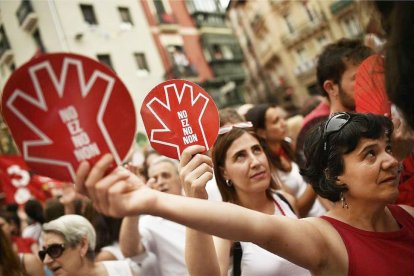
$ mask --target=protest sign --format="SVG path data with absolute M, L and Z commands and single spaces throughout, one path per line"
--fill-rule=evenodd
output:
M 208 150 L 214 143 L 218 135 L 219 123 L 218 111 L 213 100 L 208 93 L 199 86 L 191 82 L 184 80 L 169 80 L 158 85 L 150 91 L 144 100 L 141 109 L 141 114 L 148 137 L 152 147 L 160 153 L 171 158 L 178 159 L 185 148 L 191 145 L 202 145 Z
M 134 141 L 136 129 L 136 115 L 131 97 L 125 86 L 112 70 L 96 61 L 83 56 L 65 53 L 43 55 L 28 62 L 15 71 L 6 84 L 2 97 L 2 114 L 23 157 L 29 166 L 35 173 L 70 182 L 74 181 L 77 167 L 81 161 L 87 160 L 93 163 L 104 153 L 111 153 L 114 157 L 116 163 L 120 164 L 128 153 Z

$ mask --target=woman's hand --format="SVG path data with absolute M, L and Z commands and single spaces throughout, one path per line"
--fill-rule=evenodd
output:
M 205 149 L 203 146 L 195 145 L 187 148 L 183 151 L 181 156 L 180 163 L 180 177 L 186 196 L 204 199 L 208 198 L 207 192 L 205 188 L 208 181 L 212 179 L 213 175 L 212 161 L 210 157 L 201 153 L 205 151 Z
M 118 167 L 107 175 L 107 171 L 113 162 L 113 158 L 111 154 L 106 154 L 91 168 L 90 164 L 86 161 L 82 162 L 77 170 L 76 185 L 77 190 L 87 195 L 92 201 L 97 211 L 110 216 L 117 217 L 121 217 L 141 214 L 147 212 L 154 203 L 156 199 L 155 192 L 148 188 L 140 178 L 123 167 Z

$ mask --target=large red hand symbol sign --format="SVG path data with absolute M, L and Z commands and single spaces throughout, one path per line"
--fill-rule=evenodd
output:
M 81 161 L 86 160 L 93 162 L 104 153 L 111 152 L 117 163 L 121 163 L 127 154 L 134 140 L 136 125 L 136 115 L 131 98 L 126 88 L 113 72 L 101 64 L 93 60 L 82 56 L 70 54 L 49 54 L 33 60 L 19 68 L 11 77 L 7 83 L 2 98 L 2 113 L 11 131 L 12 135 L 24 158 L 28 164 L 36 173 L 67 181 L 74 181 L 76 168 Z
M 146 97 L 141 108 L 141 115 L 152 147 L 162 154 L 172 158 L 178 159 L 184 149 L 188 146 L 196 144 L 205 146 L 207 150 L 213 145 L 217 136 L 219 125 L 218 111 L 211 97 L 200 87 L 193 83 L 183 80 L 172 80 L 162 83 L 155 87 Z

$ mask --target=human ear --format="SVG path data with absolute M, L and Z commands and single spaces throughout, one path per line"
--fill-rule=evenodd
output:
M 81 242 L 80 253 L 82 257 L 86 257 L 85 256 L 88 250 L 89 245 L 87 237 L 83 237 L 85 238 L 82 238 Z
M 330 97 L 334 96 L 336 95 L 338 90 L 337 88 L 338 86 L 331 80 L 325 80 L 323 84 L 323 88 Z
M 219 169 L 221 174 L 225 180 L 229 179 L 228 174 L 225 168 L 224 167 L 220 167 Z

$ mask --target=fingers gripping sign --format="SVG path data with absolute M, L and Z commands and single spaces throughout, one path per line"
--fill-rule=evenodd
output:
M 185 148 L 192 145 L 201 145 L 207 150 L 213 145 L 217 137 L 219 126 L 219 120 L 218 111 L 212 98 L 199 86 L 191 82 L 184 80 L 169 80 L 158 85 L 147 95 L 142 105 L 141 114 L 148 137 L 153 148 L 162 154 L 171 158 L 178 159 Z
M 202 154 L 205 150 L 205 148 L 199 145 L 195 145 L 189 147 L 184 150 L 181 156 L 180 165 L 180 176 L 181 182 L 184 188 L 186 195 L 192 197 L 207 199 L 208 197 L 207 193 L 205 188 L 208 181 L 212 179 L 213 175 L 213 166 L 211 158 L 204 154 Z

